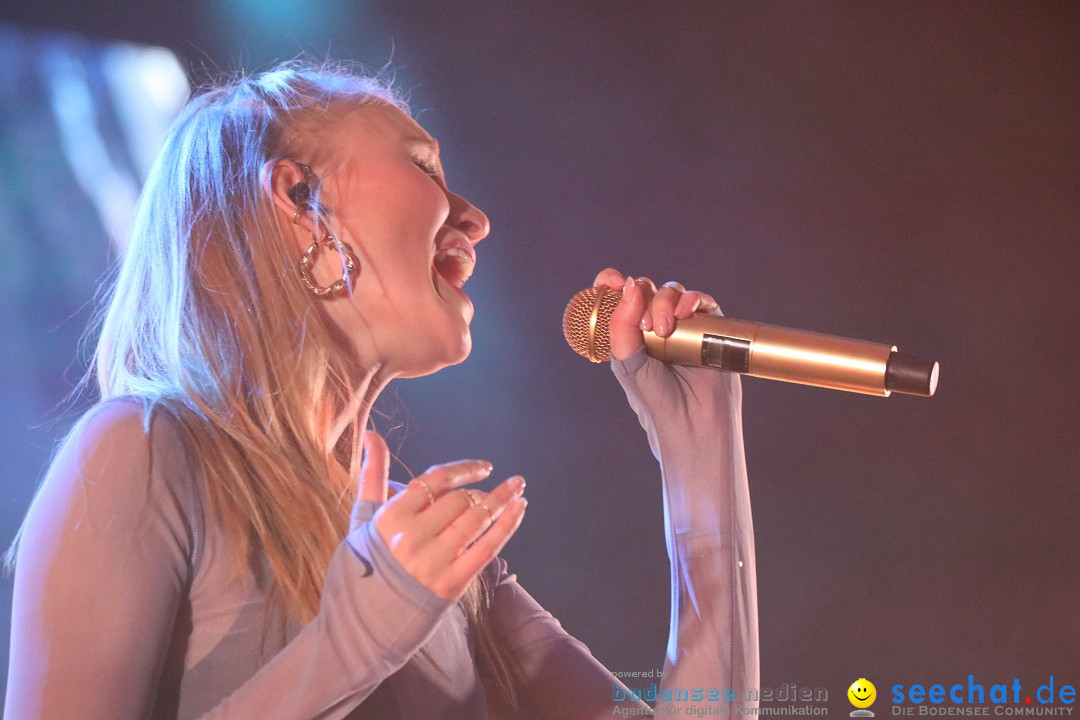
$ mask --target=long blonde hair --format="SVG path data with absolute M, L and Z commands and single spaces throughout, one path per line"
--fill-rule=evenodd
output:
M 172 128 L 149 175 L 137 209 L 131 240 L 109 300 L 94 361 L 101 397 L 137 396 L 177 419 L 188 441 L 210 507 L 231 538 L 239 567 L 247 567 L 261 552 L 272 572 L 272 596 L 303 623 L 316 615 L 328 561 L 348 529 L 351 506 L 351 462 L 362 427 L 345 431 L 337 447 L 327 448 L 325 422 L 347 408 L 354 395 L 355 353 L 295 274 L 297 252 L 280 228 L 273 202 L 263 188 L 265 168 L 280 156 L 315 164 L 327 153 L 327 129 L 350 108 L 381 101 L 408 111 L 403 99 L 387 83 L 334 67 L 292 63 L 206 91 L 190 101 Z M 462 600 L 477 640 L 478 663 L 491 700 L 515 706 L 513 684 L 485 617 L 491 591 L 478 577 Z

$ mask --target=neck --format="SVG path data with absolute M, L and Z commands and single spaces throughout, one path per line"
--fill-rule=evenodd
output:
M 392 378 L 382 376 L 376 368 L 364 372 L 362 377 L 354 378 L 355 391 L 347 404 L 330 417 L 324 425 L 324 437 L 327 453 L 332 453 L 347 429 L 352 426 L 362 429 L 367 427 L 372 407 L 379 395 Z M 350 477 L 356 477 L 359 471 L 363 444 L 358 442 L 353 444 L 351 457 L 349 458 L 348 469 Z

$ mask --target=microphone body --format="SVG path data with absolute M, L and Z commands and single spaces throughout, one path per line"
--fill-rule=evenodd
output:
M 730 318 L 697 313 L 689 318 L 676 320 L 672 334 L 664 339 L 652 332 L 643 332 L 647 354 L 666 363 L 711 367 L 752 376 L 886 397 L 895 392 L 931 397 L 936 390 L 939 372 L 939 364 L 899 352 L 894 346 Z M 564 332 L 572 348 L 595 363 L 610 359 L 609 322 L 620 293 L 606 288 L 590 288 L 572 298 L 564 316 Z

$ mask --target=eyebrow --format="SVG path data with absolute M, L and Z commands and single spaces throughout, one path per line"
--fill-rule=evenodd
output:
M 408 143 L 415 145 L 420 145 L 432 150 L 438 155 L 440 149 L 438 141 L 433 138 L 419 135 L 410 135 L 403 139 Z

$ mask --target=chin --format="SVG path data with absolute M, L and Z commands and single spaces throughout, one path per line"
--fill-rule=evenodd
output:
M 432 352 L 424 361 L 411 363 L 412 367 L 402 372 L 396 373 L 397 377 L 406 378 L 427 376 L 435 373 L 444 368 L 461 363 L 470 355 L 472 347 L 471 335 L 466 327 L 464 334 L 454 340 L 442 344 L 438 352 Z M 429 351 L 435 349 L 429 347 Z

